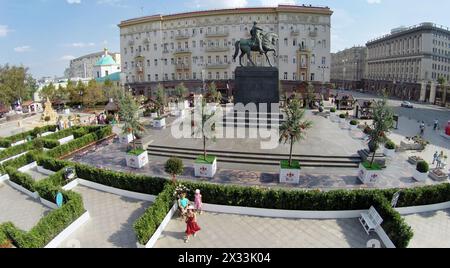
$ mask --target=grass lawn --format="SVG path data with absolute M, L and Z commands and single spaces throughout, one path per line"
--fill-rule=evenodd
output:
M 207 154 L 206 160 L 203 155 L 202 155 L 198 157 L 195 162 L 197 164 L 213 164 L 213 163 L 216 158 L 216 156 L 208 155 Z
M 292 164 L 293 165 L 289 166 L 289 161 L 287 160 L 282 160 L 280 163 L 282 169 L 301 169 L 301 166 L 299 161 L 294 160 L 293 159 Z

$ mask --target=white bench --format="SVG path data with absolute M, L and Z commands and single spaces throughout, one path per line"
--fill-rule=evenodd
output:
M 363 226 L 367 234 L 370 235 L 370 232 L 374 231 L 382 224 L 383 220 L 379 214 L 373 206 L 367 211 L 369 212 L 365 212 L 361 213 L 361 218 L 360 216 L 359 220 Z

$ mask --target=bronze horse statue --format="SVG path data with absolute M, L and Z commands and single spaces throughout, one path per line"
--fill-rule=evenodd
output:
M 252 51 L 259 52 L 259 48 L 258 44 L 251 39 L 242 39 L 234 44 L 236 49 L 234 57 L 233 55 L 233 60 L 236 60 L 240 49 L 241 53 L 239 58 L 239 62 L 242 67 L 244 67 L 242 63 L 242 58 L 247 55 L 249 62 L 254 66 L 256 66 L 252 60 L 250 56 Z M 269 52 L 274 52 L 274 56 L 277 57 L 276 48 L 278 40 L 278 36 L 274 33 L 269 32 L 264 34 L 259 32 L 262 42 L 262 46 L 268 63 L 272 68 L 272 64 L 267 54 Z

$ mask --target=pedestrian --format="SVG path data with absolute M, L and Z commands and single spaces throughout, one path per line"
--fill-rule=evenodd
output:
M 178 205 L 182 220 L 185 219 L 186 216 L 188 211 L 189 201 L 186 197 L 186 193 L 181 193 L 181 194 L 178 201 Z
M 422 123 L 420 125 L 420 132 L 423 137 L 425 130 L 425 123 L 423 120 Z
M 193 206 L 189 206 L 188 209 L 186 223 L 187 223 L 186 234 L 185 243 L 188 243 L 191 236 L 192 236 L 196 237 L 197 231 L 198 233 L 201 229 L 198 224 L 196 215 L 194 211 L 195 211 L 195 207 Z
M 195 208 L 199 213 L 201 216 L 202 212 L 202 208 L 203 204 L 202 201 L 202 197 L 201 193 L 199 189 L 197 189 L 195 193 L 195 198 L 194 200 Z
M 434 131 L 436 131 L 438 129 L 439 123 L 438 119 L 437 118 L 434 122 Z
M 438 158 L 439 153 L 437 152 L 439 151 L 436 151 L 433 156 L 433 160 L 432 164 L 433 166 L 436 162 Z
M 444 153 L 442 150 L 441 152 L 437 159 L 437 168 L 443 168 L 443 163 L 444 159 L 445 155 L 444 157 Z

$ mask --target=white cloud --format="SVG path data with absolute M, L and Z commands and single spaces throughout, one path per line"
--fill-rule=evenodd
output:
M 81 4 L 81 0 L 66 0 L 68 4 Z
M 14 51 L 18 53 L 22 53 L 31 51 L 31 47 L 27 45 L 23 45 L 25 46 L 21 46 L 14 48 Z
M 60 60 L 63 61 L 69 61 L 75 59 L 75 57 L 71 55 L 65 55 L 61 57 Z
M 294 5 L 296 4 L 295 0 L 260 0 L 261 4 L 261 5 L 266 6 L 270 6 L 287 5 Z
M 245 7 L 249 4 L 247 0 L 220 0 L 210 1 L 198 0 L 194 0 L 193 2 L 193 6 L 198 9 L 210 9 L 231 8 L 238 8 Z
M 0 37 L 5 37 L 9 34 L 8 33 L 12 31 L 7 25 L 0 25 Z
M 380 4 L 381 2 L 381 0 L 368 0 L 366 1 L 370 4 Z
M 67 45 L 67 46 L 77 48 L 91 47 L 95 46 L 95 43 L 91 42 L 87 43 L 81 42 L 75 42 L 77 43 L 72 43 Z

